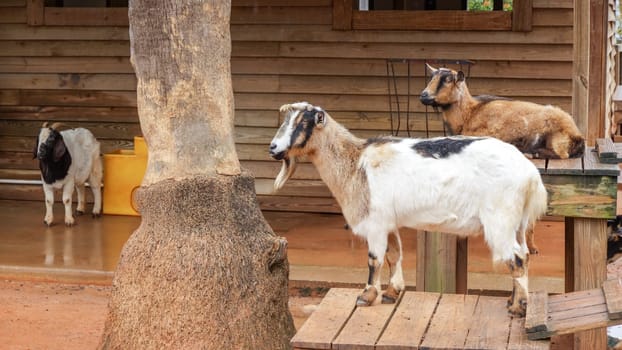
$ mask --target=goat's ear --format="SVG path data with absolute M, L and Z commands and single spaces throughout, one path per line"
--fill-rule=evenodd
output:
M 456 77 L 456 82 L 460 82 L 465 80 L 465 76 L 463 71 L 458 71 Z
M 36 142 L 33 148 L 33 159 L 37 158 L 38 151 L 39 145 L 39 138 L 37 135 Z
M 53 151 L 53 158 L 54 162 L 56 162 L 60 160 L 63 156 L 67 150 L 64 141 L 62 137 L 59 137 L 56 141 Z
M 433 67 L 427 63 L 426 64 L 426 68 L 428 72 L 428 73 L 432 75 L 438 71 L 439 70 Z
M 325 125 L 326 121 L 326 116 L 324 111 L 318 111 L 315 115 L 315 120 L 316 126 L 317 128 L 321 128 Z

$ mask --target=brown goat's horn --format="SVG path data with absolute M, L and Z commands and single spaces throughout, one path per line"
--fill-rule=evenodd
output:
M 54 130 L 58 130 L 60 126 L 61 127 L 65 126 L 66 125 L 60 122 L 56 122 L 54 123 L 49 127 Z
M 48 126 L 48 122 L 44 122 L 42 126 L 42 128 L 47 128 Z

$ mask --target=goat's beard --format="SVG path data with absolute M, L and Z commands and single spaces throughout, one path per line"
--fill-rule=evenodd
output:
M 295 171 L 297 166 L 296 157 L 286 157 L 282 159 L 282 166 L 280 171 L 275 180 L 274 185 L 274 190 L 276 191 L 280 190 Z

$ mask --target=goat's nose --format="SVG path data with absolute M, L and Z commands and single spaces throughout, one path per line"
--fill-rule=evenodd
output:
M 429 96 L 428 92 L 424 91 L 423 91 L 420 96 L 420 99 L 425 99 L 429 97 Z
M 272 152 L 276 149 L 277 145 L 275 143 L 271 143 L 269 147 L 270 152 Z

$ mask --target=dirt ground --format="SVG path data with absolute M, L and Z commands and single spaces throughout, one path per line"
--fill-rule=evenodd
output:
M 110 286 L 64 284 L 40 282 L 1 280 L 0 285 L 0 349 L 23 350 L 21 349 L 72 350 L 96 349 L 102 333 L 106 315 Z M 314 296 L 290 296 L 290 309 L 298 329 L 320 302 L 322 297 Z M 608 278 L 622 278 L 622 258 L 608 266 Z
M 96 349 L 103 330 L 111 286 L 78 285 L 38 282 L 1 280 L 0 285 L 0 349 L 21 350 L 36 350 L 40 349 L 51 350 L 77 350 Z M 320 301 L 321 297 L 308 297 L 290 296 L 290 307 L 296 327 L 299 328 Z

